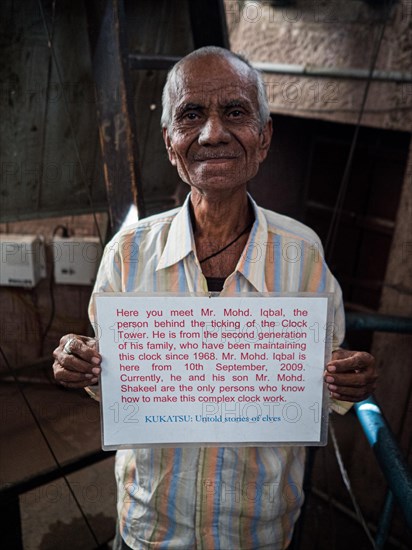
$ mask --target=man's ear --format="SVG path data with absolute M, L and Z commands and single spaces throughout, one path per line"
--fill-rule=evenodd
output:
M 260 136 L 260 162 L 262 162 L 266 157 L 270 147 L 273 130 L 271 117 L 270 116 L 267 122 L 261 131 Z
M 175 155 L 171 141 L 167 128 L 163 127 L 162 130 L 163 137 L 167 152 L 169 160 L 173 166 L 176 166 L 176 160 Z

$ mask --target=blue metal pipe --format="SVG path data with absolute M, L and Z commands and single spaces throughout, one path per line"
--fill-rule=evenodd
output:
M 393 515 L 393 508 L 394 502 L 393 493 L 390 491 L 388 491 L 385 500 L 378 525 L 378 529 L 375 538 L 375 544 L 376 550 L 383 550 L 385 547 L 386 541 L 388 537 L 391 523 Z
M 398 446 L 395 438 L 392 432 L 383 416 L 379 407 L 374 398 L 370 397 L 366 400 L 355 404 L 354 407 L 365 434 L 374 452 L 380 467 L 388 483 L 389 487 L 403 512 L 410 529 L 412 529 L 412 474 Z
M 394 316 L 379 314 L 367 314 L 363 313 L 345 312 L 346 322 L 346 330 L 364 330 L 388 332 L 403 333 L 412 333 L 412 318 L 408 317 Z

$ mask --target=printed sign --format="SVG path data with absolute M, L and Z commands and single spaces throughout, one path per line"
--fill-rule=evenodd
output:
M 303 295 L 259 296 L 252 294 L 224 297 L 124 294 L 103 293 L 95 296 L 99 350 L 102 355 L 101 397 L 103 448 L 163 446 L 249 445 L 301 444 L 317 445 L 326 443 L 327 398 L 324 394 L 323 371 L 330 349 L 332 334 L 328 320 L 329 295 Z

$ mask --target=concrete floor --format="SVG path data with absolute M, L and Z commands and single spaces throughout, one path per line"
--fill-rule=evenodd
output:
M 59 480 L 20 496 L 20 503 L 24 550 L 51 550 L 55 549 L 64 550 L 89 550 L 97 547 L 87 526 L 64 481 Z M 100 545 L 109 541 L 114 537 L 115 523 L 115 495 L 116 491 L 113 474 L 113 457 L 67 477 L 73 489 L 96 537 Z
M 24 550 L 92 550 L 96 548 L 95 544 L 71 498 L 60 481 L 51 488 L 45 486 L 41 493 L 28 493 L 21 500 L 21 507 Z M 300 539 L 292 550 L 346 550 L 353 547 L 357 550 L 370 550 L 372 546 L 364 532 L 354 520 L 346 517 L 312 494 L 308 499 L 304 523 Z M 96 493 L 94 489 L 90 492 L 93 501 L 81 499 L 79 490 L 80 501 L 100 544 L 107 542 L 109 550 L 114 527 L 114 492 L 97 502 L 94 501 Z M 111 471 L 111 459 L 99 465 L 99 473 L 87 473 L 88 478 L 85 487 L 90 487 L 90 479 L 97 487 L 105 487 L 112 476 Z M 407 550 L 410 546 L 387 542 L 385 550 Z M 55 501 L 58 494 L 61 499 L 56 507 Z M 82 487 L 82 481 L 77 479 L 78 487 Z M 239 550 L 237 549 L 219 549 L 223 550 Z
M 100 426 L 99 405 L 88 397 L 84 391 L 68 391 L 52 383 L 45 372 L 36 372 L 32 379 L 22 384 L 22 388 L 59 463 L 63 465 L 68 462 L 92 452 L 100 450 Z M 24 550 L 73 550 L 87 550 L 96 546 L 87 526 L 64 480 L 57 479 L 19 496 L 23 544 Z M 38 475 L 56 468 L 52 455 L 40 433 L 20 393 L 13 382 L 1 382 L 0 387 L 0 486 L 4 487 L 29 480 Z M 109 453 L 104 460 L 68 475 L 67 479 L 100 543 L 106 542 L 114 537 L 116 492 L 113 470 L 114 457 Z M 0 537 L 0 548 L 11 550 L 10 544 L 17 546 L 17 542 L 1 544 L 4 533 Z

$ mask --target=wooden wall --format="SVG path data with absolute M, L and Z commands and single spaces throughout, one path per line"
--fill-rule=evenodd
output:
M 355 0 L 350 2 L 308 2 L 298 0 L 291 5 L 275 7 L 269 2 L 239 2 L 225 0 L 232 50 L 245 54 L 251 61 L 339 68 L 369 69 L 387 9 L 389 14 L 376 64 L 378 70 L 412 72 L 412 9 L 409 1 L 374 4 Z M 312 144 L 308 143 L 306 124 L 299 124 L 299 117 L 314 125 L 318 120 L 336 123 L 336 137 L 342 124 L 353 125 L 358 119 L 365 81 L 266 74 L 264 76 L 274 120 L 280 120 L 268 163 L 262 170 L 262 178 L 251 187 L 261 197 L 260 203 L 276 209 L 277 201 L 292 214 L 305 219 L 320 232 L 327 221 L 323 213 L 308 210 L 308 197 L 304 188 L 310 174 L 306 170 Z M 411 245 L 412 213 L 412 144 L 401 162 L 389 158 L 388 170 L 382 168 L 383 157 L 370 157 L 369 164 L 363 159 L 365 170 L 359 172 L 355 195 L 350 190 L 344 208 L 353 211 L 358 207 L 359 193 L 369 185 L 368 202 L 376 211 L 378 196 L 388 213 L 387 237 L 382 246 L 374 246 L 372 241 L 360 241 L 353 235 L 359 221 L 356 217 L 341 220 L 342 231 L 337 241 L 333 265 L 339 272 L 351 259 L 348 248 L 359 245 L 359 261 L 363 263 L 364 279 L 356 292 L 346 293 L 350 306 L 358 309 L 410 317 L 412 313 L 411 289 L 412 251 Z M 411 336 L 375 333 L 367 343 L 376 357 L 380 375 L 376 396 L 395 433 L 404 454 L 412 463 L 412 402 Z M 386 484 L 354 414 L 334 420 L 342 453 L 356 496 L 367 519 L 377 524 L 386 491 Z M 367 157 L 372 150 L 372 128 L 404 131 L 407 139 L 412 127 L 412 91 L 411 82 L 393 82 L 371 84 L 362 120 L 357 154 L 362 153 Z M 317 452 L 313 479 L 315 488 L 351 509 L 352 505 L 341 478 L 331 444 Z M 329 138 L 323 151 L 324 169 L 316 173 L 314 183 L 327 194 L 327 165 L 331 174 L 337 168 L 339 143 Z M 396 509 L 391 532 L 406 542 L 409 538 L 400 511 Z M 341 180 L 330 178 L 329 193 L 336 193 Z M 351 333 L 350 338 L 355 346 L 359 346 L 359 337 Z M 373 283 L 376 289 L 371 293 L 364 285 Z M 347 132 L 353 136 L 354 127 L 347 126 Z M 342 280 L 347 292 L 349 281 Z M 285 151 L 282 146 L 282 139 L 286 140 Z M 360 165 L 353 170 L 352 180 Z M 386 136 L 390 145 L 391 132 Z M 395 211 L 391 206 L 396 198 Z M 277 162 L 279 153 L 283 158 Z
M 0 337 L 3 350 L 13 367 L 34 362 L 43 357 L 49 357 L 52 364 L 51 352 L 56 347 L 61 336 L 69 332 L 88 334 L 90 330 L 87 315 L 87 307 L 92 287 L 87 285 L 50 285 L 53 267 L 52 251 L 50 245 L 53 232 L 57 226 L 62 225 L 66 227 L 70 235 L 75 237 L 98 236 L 94 218 L 90 215 L 66 216 L 21 222 L 11 222 L 0 224 L 0 233 L 32 234 L 43 236 L 46 242 L 47 278 L 42 280 L 32 289 L 24 289 L 17 287 L 0 287 L 0 308 L 2 312 L 0 324 Z M 107 224 L 107 214 L 97 214 L 97 220 L 103 233 Z M 52 312 L 52 299 L 55 303 L 55 312 L 50 329 L 45 336 L 45 330 L 51 318 Z M 6 370 L 2 358 L 0 362 L 2 370 Z
M 81 213 L 106 209 L 106 195 L 103 181 L 98 139 L 93 81 L 91 77 L 91 63 L 83 2 L 79 0 L 57 2 L 53 13 L 52 4 L 43 1 L 45 22 L 52 38 L 52 50 L 48 45 L 48 36 L 38 2 L 34 0 L 6 0 L 0 6 L 2 53 L 0 67 L 0 79 L 2 83 L 0 110 L 2 129 L 0 134 L 1 190 L 0 220 L 32 219 L 36 217 L 55 216 L 68 212 Z
M 18 197 L 20 219 L 32 218 L 34 210 L 50 215 L 63 205 L 80 211 L 86 203 L 82 184 L 77 174 L 68 192 L 63 185 L 66 177 L 54 182 L 52 175 L 62 173 L 67 163 L 76 163 L 64 101 L 45 101 L 56 79 L 36 2 L 9 1 L 2 4 L 4 32 L 1 40 L 6 49 L 0 69 L 5 85 L 2 100 L 3 137 L 1 143 L 3 210 L 7 214 L 12 204 L 10 197 Z M 286 63 L 310 63 L 329 66 L 367 67 L 371 56 L 371 43 L 376 38 L 380 15 L 362 2 L 350 2 L 350 8 L 333 13 L 326 11 L 326 3 L 316 3 L 323 9 L 316 20 L 307 2 L 299 1 L 294 7 L 275 13 L 268 2 L 262 2 L 261 18 L 254 20 L 253 11 L 242 15 L 241 2 L 227 0 L 226 5 L 233 49 L 243 52 L 253 60 Z M 89 330 L 86 312 L 91 287 L 55 286 L 56 316 L 47 337 L 43 338 L 51 310 L 49 278 L 32 290 L 0 288 L 0 307 L 2 314 L 0 333 L 5 352 L 14 367 L 51 353 L 61 335 L 69 331 L 84 333 Z M 143 183 L 151 212 L 175 205 L 179 200 L 175 195 L 177 179 L 172 179 L 160 135 L 160 93 L 164 74 L 146 71 L 135 75 L 133 82 L 136 98 L 138 141 L 142 143 Z M 356 121 L 363 87 L 362 83 L 264 76 L 270 86 L 271 107 L 275 113 L 347 123 Z M 411 458 L 411 336 L 375 334 L 372 348 L 382 372 L 377 394 L 406 454 Z M 394 314 L 411 315 L 411 180 L 412 152 L 411 148 L 395 225 L 393 241 L 378 311 Z M 298 121 L 283 119 L 287 148 L 280 133 L 274 141 L 264 182 L 261 204 L 275 208 L 280 195 L 285 204 L 283 210 L 299 217 L 305 214 L 299 191 L 306 173 L 306 166 L 296 164 L 292 191 L 288 163 L 298 163 L 306 151 L 303 136 L 294 137 L 294 131 L 299 131 Z M 350 414 L 336 420 L 339 439 L 355 492 L 368 518 L 377 521 L 385 489 L 383 481 L 354 416 Z M 171 54 L 182 55 L 190 48 L 190 37 L 183 35 L 181 3 L 166 4 L 154 14 L 154 3 L 145 3 L 145 18 L 140 19 L 133 3 L 126 3 L 130 14 L 129 31 L 134 30 L 130 44 L 135 51 L 165 53 L 161 21 L 171 22 L 166 41 L 172 48 Z M 64 81 L 73 84 L 86 81 L 79 97 L 83 97 L 88 87 L 89 63 L 82 2 L 57 2 L 56 29 L 63 27 L 63 34 L 56 36 L 59 52 L 66 56 Z M 374 84 L 363 123 L 375 127 L 410 131 L 412 94 L 410 84 Z M 378 63 L 380 69 L 410 71 L 412 44 L 410 2 L 402 0 L 392 10 Z M 92 105 L 80 99 L 72 104 L 82 158 L 93 174 L 92 181 L 100 181 L 96 123 Z M 75 235 L 96 235 L 96 228 L 90 216 L 66 216 L 35 222 L 9 222 L 0 226 L 0 232 L 40 233 L 49 239 L 57 224 L 65 223 Z M 339 476 L 331 446 L 318 452 L 314 478 L 316 486 L 349 506 L 350 502 Z M 46 191 L 36 171 L 38 166 L 49 168 L 49 180 L 56 185 Z M 150 19 L 158 23 L 150 43 L 140 38 L 151 33 L 144 27 Z M 393 532 L 401 538 L 406 536 L 403 524 L 398 517 Z M 281 188 L 274 185 L 270 174 L 282 165 L 276 179 Z M 97 205 L 102 197 L 97 185 L 93 190 Z M 181 41 L 176 45 L 173 40 L 176 27 Z M 334 102 L 324 94 L 335 91 Z M 282 154 L 282 162 L 276 163 L 276 154 Z M 78 31 L 82 38 L 74 41 Z
M 289 6 L 274 7 L 269 1 L 255 2 L 238 2 L 234 0 L 225 0 L 226 10 L 230 32 L 230 44 L 233 51 L 242 53 L 253 62 L 265 62 L 306 66 L 310 69 L 316 67 L 347 69 L 370 69 L 383 27 L 384 31 L 375 66 L 376 70 L 411 73 L 412 33 L 412 8 L 409 0 L 401 0 L 397 2 L 368 2 L 361 0 L 312 1 L 298 0 Z M 264 73 L 264 79 L 266 84 L 271 111 L 276 113 L 356 124 L 366 82 L 361 80 L 305 77 Z M 369 92 L 362 125 L 410 131 L 412 124 L 412 82 L 372 82 Z

